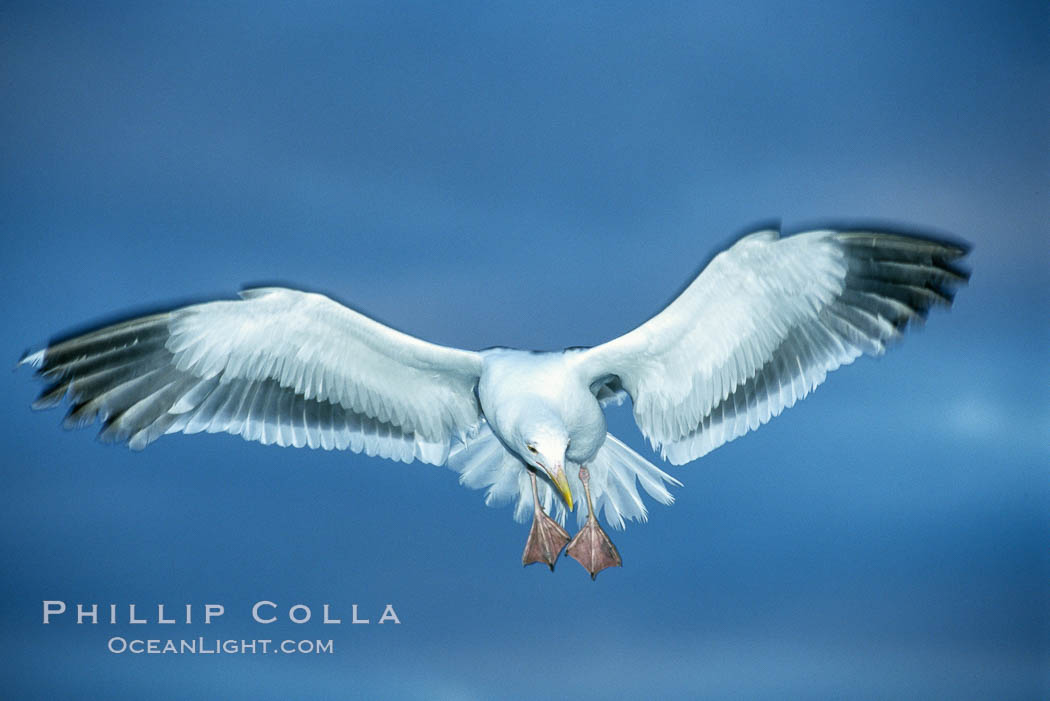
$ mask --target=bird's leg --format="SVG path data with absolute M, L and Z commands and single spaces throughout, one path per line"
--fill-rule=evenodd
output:
M 584 488 L 588 511 L 586 523 L 567 546 L 566 554 L 575 559 L 588 570 L 593 580 L 600 571 L 608 567 L 622 566 L 622 560 L 616 548 L 599 524 L 595 516 L 589 489 L 589 470 L 584 466 L 580 466 L 579 476 Z
M 534 519 L 522 557 L 522 561 L 525 566 L 537 562 L 545 562 L 553 572 L 555 563 L 562 550 L 569 541 L 568 533 L 544 511 L 539 502 L 537 490 L 537 478 L 534 472 L 530 471 L 534 500 Z

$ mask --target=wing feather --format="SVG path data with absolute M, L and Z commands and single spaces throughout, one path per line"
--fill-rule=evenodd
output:
M 888 233 L 849 231 L 814 231 L 781 239 L 775 230 L 751 234 L 714 258 L 701 274 L 659 314 L 627 334 L 575 356 L 585 377 L 617 383 L 633 398 L 635 419 L 648 440 L 672 463 L 684 464 L 763 424 L 822 384 L 828 373 L 864 353 L 878 355 L 913 321 L 923 321 L 933 305 L 950 305 L 956 290 L 969 276 L 951 265 L 967 251 L 956 245 Z
M 25 358 L 48 384 L 33 407 L 53 406 L 67 396 L 73 404 L 66 423 L 72 427 L 103 419 L 102 438 L 141 448 L 166 433 L 226 432 L 266 444 L 348 449 L 408 462 L 414 459 L 442 465 L 452 444 L 476 431 L 481 417 L 474 390 L 482 366 L 479 354 L 431 344 L 385 326 L 322 295 L 280 288 L 243 291 L 240 300 L 208 302 L 124 322 L 54 344 Z

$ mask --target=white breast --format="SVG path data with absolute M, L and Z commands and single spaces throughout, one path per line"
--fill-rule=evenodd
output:
M 589 461 L 597 452 L 605 439 L 606 429 L 604 415 L 595 397 L 568 360 L 568 354 L 575 351 L 543 353 L 506 349 L 483 350 L 484 365 L 478 387 L 480 403 L 487 419 L 496 434 L 509 445 L 514 445 L 513 437 L 517 423 L 528 416 L 529 412 L 547 410 L 560 419 L 571 438 L 566 458 L 578 464 Z

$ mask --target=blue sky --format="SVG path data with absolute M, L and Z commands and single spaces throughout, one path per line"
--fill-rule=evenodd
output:
M 54 335 L 119 314 L 233 294 L 244 285 L 276 281 L 326 293 L 427 340 L 474 349 L 496 344 L 540 348 L 594 344 L 618 335 L 658 310 L 715 252 L 754 224 L 780 218 L 791 232 L 831 222 L 875 222 L 957 237 L 973 244 L 973 277 L 950 314 L 938 313 L 890 353 L 837 371 L 816 393 L 760 430 L 680 469 L 674 507 L 652 505 L 650 522 L 613 535 L 626 565 L 591 582 L 575 562 L 562 561 L 554 575 L 518 560 L 528 530 L 441 468 L 390 463 L 361 456 L 258 446 L 227 436 L 167 437 L 140 454 L 96 442 L 93 431 L 62 432 L 59 414 L 29 411 L 38 388 L 26 370 L 10 373 L 3 395 L 2 620 L 0 683 L 22 698 L 348 698 L 520 698 L 526 696 L 709 698 L 1033 698 L 1048 691 L 1048 407 L 1047 385 L 1050 140 L 1050 19 L 1044 3 L 849 3 L 593 5 L 235 4 L 148 8 L 138 3 L 81 6 L 5 3 L 0 9 L 0 226 L 3 236 L 4 355 L 13 362 Z M 334 656 L 112 656 L 105 647 L 111 635 L 333 638 Z M 209 627 L 40 625 L 40 601 L 54 598 L 74 603 L 226 604 L 226 620 Z M 260 599 L 373 612 L 392 602 L 401 626 L 252 625 L 246 609 Z M 609 416 L 613 432 L 649 456 L 625 406 Z

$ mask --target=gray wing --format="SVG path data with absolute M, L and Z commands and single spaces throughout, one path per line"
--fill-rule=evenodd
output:
M 781 239 L 775 230 L 752 233 L 715 257 L 685 291 L 660 313 L 628 334 L 573 356 L 594 387 L 623 388 L 632 396 L 636 421 L 653 446 L 674 465 L 687 463 L 770 420 L 823 382 L 827 373 L 865 353 L 877 355 L 914 320 L 923 321 L 932 305 L 950 305 L 955 289 L 969 277 L 950 264 L 967 252 L 959 246 L 892 234 L 868 232 L 814 231 Z
M 59 343 L 24 358 L 49 385 L 34 404 L 35 408 L 53 406 L 68 396 L 73 405 L 65 423 L 69 427 L 91 423 L 98 416 L 104 423 L 100 437 L 139 449 L 166 433 L 226 432 L 266 444 L 348 450 L 409 462 L 416 459 L 433 464 L 443 464 L 453 441 L 476 432 L 481 417 L 474 390 L 482 365 L 477 353 L 434 345 L 394 330 L 321 295 L 276 287 L 243 291 L 241 300 L 209 302 L 124 322 Z

